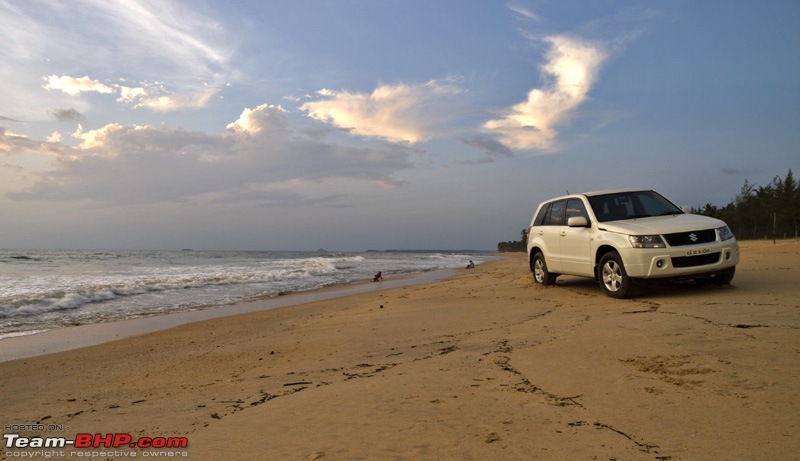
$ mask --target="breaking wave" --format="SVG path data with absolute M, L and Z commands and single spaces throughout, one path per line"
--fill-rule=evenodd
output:
M 433 252 L 420 253 L 384 252 L 348 253 L 159 251 L 37 251 L 15 252 L 0 250 L 0 338 L 56 327 L 167 313 L 173 311 L 210 307 L 359 281 L 368 281 L 379 270 L 387 277 L 400 274 L 463 267 L 474 255 L 452 254 Z

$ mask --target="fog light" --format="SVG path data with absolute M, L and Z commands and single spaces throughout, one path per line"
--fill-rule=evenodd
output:
M 725 260 L 730 260 L 731 256 L 731 253 L 729 251 L 725 251 Z
M 656 261 L 656 265 L 658 269 L 663 268 L 664 264 L 664 261 L 660 259 Z

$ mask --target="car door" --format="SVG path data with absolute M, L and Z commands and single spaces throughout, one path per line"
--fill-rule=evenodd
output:
M 561 268 L 562 273 L 588 276 L 592 276 L 591 249 L 591 224 L 584 202 L 579 198 L 571 198 L 566 201 L 565 212 L 565 223 L 559 228 L 560 243 L 559 248 Z M 588 227 L 568 227 L 568 220 L 572 217 L 582 217 L 586 219 Z
M 542 243 L 545 259 L 548 269 L 552 273 L 560 273 L 562 268 L 561 245 L 561 235 L 562 228 L 566 222 L 565 214 L 566 206 L 566 200 L 559 200 L 552 203 L 542 225 L 536 228 L 539 238 Z

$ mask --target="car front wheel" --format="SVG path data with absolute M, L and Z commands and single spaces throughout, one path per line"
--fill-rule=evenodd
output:
M 535 282 L 544 286 L 551 285 L 555 283 L 558 274 L 552 274 L 548 271 L 544 256 L 540 251 L 534 256 L 532 264 L 533 277 Z
M 613 251 L 605 254 L 600 261 L 600 266 L 599 283 L 605 294 L 610 297 L 621 299 L 630 297 L 633 292 L 633 283 L 631 278 L 627 274 L 621 259 L 618 253 Z

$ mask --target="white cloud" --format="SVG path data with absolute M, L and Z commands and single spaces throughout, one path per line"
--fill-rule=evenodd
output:
M 31 0 L 24 2 L 0 2 L 0 37 L 4 42 L 3 64 L 0 68 L 0 97 L 10 109 L 3 115 L 28 121 L 39 120 L 47 108 L 70 105 L 82 112 L 89 112 L 91 101 L 84 98 L 88 93 L 117 94 L 118 101 L 160 112 L 205 106 L 237 73 L 230 63 L 232 48 L 228 46 L 228 33 L 206 7 L 195 2 L 123 0 L 75 0 L 67 3 L 42 0 Z M 109 77 L 130 78 L 140 82 L 155 81 L 164 83 L 115 85 L 109 81 Z
M 95 92 L 107 94 L 111 93 L 118 94 L 117 102 L 131 104 L 136 108 L 147 108 L 154 111 L 163 112 L 187 108 L 193 108 L 204 107 L 214 95 L 219 92 L 219 88 L 208 86 L 194 90 L 188 90 L 180 94 L 170 94 L 164 84 L 153 84 L 143 83 L 137 87 L 130 87 L 125 85 L 113 84 L 107 85 L 97 80 L 93 80 L 87 76 L 78 78 L 65 75 L 60 77 L 53 75 L 45 78 L 47 82 L 43 87 L 49 90 L 59 90 L 72 96 L 76 96 L 84 92 Z
M 220 91 L 216 88 L 206 88 L 202 90 L 189 92 L 178 95 L 156 96 L 152 97 L 144 96 L 139 97 L 137 102 L 134 107 L 138 108 L 143 107 L 159 112 L 163 112 L 187 108 L 196 108 L 205 107 L 213 96 Z
M 259 106 L 254 109 L 245 108 L 238 119 L 225 127 L 236 133 L 255 135 L 265 130 L 278 131 L 283 131 L 288 129 L 288 120 L 284 117 L 285 110 L 280 106 L 264 104 Z
M 133 0 L 86 0 L 89 4 L 103 12 L 108 21 L 107 25 L 117 30 L 119 35 L 135 40 L 136 44 L 156 53 L 144 53 L 149 56 L 155 56 L 160 60 L 171 61 L 174 65 L 185 66 L 184 71 L 193 75 L 213 73 L 227 68 L 227 53 L 214 38 L 222 35 L 223 29 L 214 19 L 198 14 L 198 9 L 191 3 L 184 5 L 177 2 L 145 2 Z
M 558 127 L 569 120 L 574 110 L 587 99 L 589 92 L 597 77 L 601 65 L 606 58 L 606 52 L 598 45 L 577 39 L 564 36 L 551 36 L 544 39 L 551 46 L 546 56 L 547 60 L 541 71 L 547 84 L 540 88 L 535 88 L 528 93 L 527 100 L 519 103 L 502 112 L 501 118 L 488 121 L 483 126 L 487 131 L 496 133 L 503 144 L 514 150 L 550 150 L 554 148 Z
M 200 201 L 224 202 L 235 199 L 274 204 L 283 196 L 295 200 L 314 200 L 304 185 L 329 181 L 343 181 L 378 184 L 384 187 L 395 187 L 403 183 L 392 176 L 397 172 L 411 167 L 408 148 L 398 145 L 383 145 L 371 148 L 355 147 L 328 143 L 306 137 L 293 130 L 283 110 L 278 106 L 265 104 L 242 112 L 241 116 L 218 135 L 163 127 L 111 124 L 92 130 L 77 129 L 72 136 L 82 142 L 74 148 L 63 145 L 59 136 L 51 136 L 47 142 L 31 141 L 0 130 L 0 152 L 12 154 L 38 153 L 54 155 L 49 171 L 29 171 L 33 181 L 24 188 L 6 192 L 11 199 L 32 199 L 48 201 L 89 201 L 119 204 Z
M 82 92 L 114 93 L 114 89 L 96 80 L 91 79 L 87 76 L 78 78 L 65 75 L 61 76 L 52 75 L 44 78 L 47 82 L 43 87 L 49 90 L 59 90 L 72 96 L 78 95 Z
M 35 141 L 30 139 L 26 136 L 12 132 L 3 127 L 0 127 L 0 153 L 10 156 L 23 156 L 26 154 L 41 154 L 58 156 L 70 152 L 71 148 L 60 143 L 56 142 L 50 142 L 50 139 L 54 139 L 55 133 L 50 135 L 48 141 L 44 142 Z
M 147 96 L 148 92 L 146 88 L 142 87 L 130 87 L 121 85 L 117 88 L 119 88 L 119 98 L 116 100 L 119 102 L 124 102 L 129 103 L 134 102 Z
M 109 124 L 99 129 L 95 130 L 83 131 L 83 127 L 79 124 L 77 130 L 71 135 L 75 138 L 81 140 L 80 149 L 90 149 L 96 147 L 103 147 L 109 138 L 109 135 L 126 128 L 121 125 L 113 123 L 115 124 Z M 134 127 L 135 130 L 138 127 Z
M 516 4 L 509 4 L 508 8 L 523 17 L 535 22 L 541 22 L 541 18 L 534 12 L 524 6 Z
M 432 80 L 424 84 L 418 85 L 399 84 L 378 86 L 371 94 L 323 89 L 316 93 L 328 99 L 304 103 L 300 108 L 313 118 L 347 130 L 356 135 L 385 138 L 390 141 L 414 143 L 427 140 L 439 131 L 446 128 L 447 122 L 454 117 L 454 96 L 465 92 L 451 81 Z

